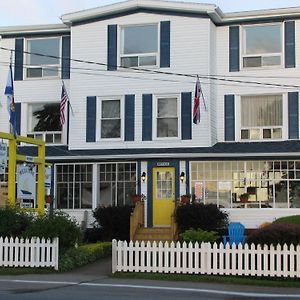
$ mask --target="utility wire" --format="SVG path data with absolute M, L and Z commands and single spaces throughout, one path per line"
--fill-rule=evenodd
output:
M 69 68 L 73 71 L 71 73 L 73 74 L 93 76 L 111 77 L 115 78 L 134 79 L 146 81 L 157 81 L 161 82 L 180 83 L 186 83 L 193 84 L 196 82 L 192 81 L 186 81 L 171 79 L 165 79 L 140 77 L 125 75 L 126 74 L 123 75 L 119 73 L 111 72 L 107 72 L 107 70 L 101 69 L 89 68 L 71 67 Z M 206 85 L 222 86 L 229 87 L 236 87 L 241 85 L 238 83 L 235 84 L 231 83 L 212 82 L 208 82 L 202 81 L 201 84 Z M 47 67 L 47 70 L 51 70 L 55 71 L 56 70 L 60 72 L 61 71 L 61 67 L 54 67 L 56 68 Z M 6 62 L 0 62 L 1 66 L 2 65 L 8 66 L 10 64 Z M 26 69 L 26 68 L 32 66 L 27 64 L 23 64 L 23 68 Z M 290 89 L 292 88 L 282 87 L 285 89 Z M 270 87 L 273 88 L 279 88 L 277 87 Z M 138 72 L 132 72 L 135 74 Z M 87 71 L 88 72 L 83 72 L 83 71 Z M 102 72 L 102 74 L 100 73 L 98 72 Z M 243 85 L 246 86 L 248 85 Z
M 144 68 L 136 67 L 128 67 L 117 65 L 116 67 L 120 69 L 130 70 L 140 72 L 150 73 L 154 74 L 167 75 L 184 77 L 193 78 L 197 75 L 202 79 L 205 79 L 219 81 L 235 83 L 257 85 L 271 87 L 291 88 L 295 88 L 299 89 L 300 87 L 299 85 L 290 85 L 274 83 L 261 82 L 257 81 L 247 81 L 243 80 L 231 79 L 215 76 L 210 75 L 189 74 L 174 72 L 170 72 L 157 70 L 153 70 Z M 92 65 L 96 65 L 106 67 L 110 66 L 105 63 L 86 60 L 70 58 L 63 58 L 59 56 L 47 55 L 39 53 L 26 51 L 22 51 L 23 53 L 28 54 L 44 57 L 56 59 L 68 60 L 79 63 L 83 63 Z M 0 47 L 0 49 L 7 51 L 12 51 L 16 52 L 16 50 L 4 47 Z

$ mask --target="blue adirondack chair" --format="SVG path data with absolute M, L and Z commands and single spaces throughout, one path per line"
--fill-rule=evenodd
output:
M 240 243 L 244 244 L 246 236 L 244 235 L 245 229 L 244 225 L 243 225 L 239 222 L 233 222 L 228 225 L 228 235 L 224 235 L 223 238 L 223 243 L 225 246 L 227 242 L 231 246 L 234 242 L 237 246 Z

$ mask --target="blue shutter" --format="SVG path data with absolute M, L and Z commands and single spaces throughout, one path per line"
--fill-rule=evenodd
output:
M 70 36 L 63 36 L 62 39 L 62 53 L 61 72 L 61 78 L 64 79 L 70 79 L 70 49 Z
M 107 52 L 107 70 L 113 71 L 111 70 L 117 70 L 117 25 L 108 25 L 107 34 L 108 32 L 107 41 L 108 39 Z
M 289 139 L 299 139 L 299 113 L 298 115 L 299 109 L 299 99 L 298 92 L 289 92 L 288 95 L 288 125 L 289 135 Z
M 187 140 L 192 139 L 192 96 L 191 92 L 185 92 L 181 93 L 181 136 L 182 140 Z
M 230 27 L 229 28 L 229 71 L 231 72 L 235 72 L 240 70 L 240 63 L 239 44 L 239 26 L 232 26 Z
M 16 130 L 18 135 L 21 135 L 21 103 L 15 103 L 15 107 L 16 119 Z
M 15 65 L 14 80 L 17 81 L 23 80 L 23 65 L 24 47 L 24 39 L 22 38 L 17 38 L 19 39 L 15 39 Z
M 134 141 L 135 119 L 135 95 L 125 95 L 125 141 Z
M 285 23 L 285 67 L 288 68 L 293 68 L 296 66 L 295 49 L 295 22 L 293 21 L 288 21 L 286 22 Z
M 161 22 L 160 23 L 160 66 L 161 68 L 166 67 L 170 67 L 170 21 L 163 21 Z
M 92 97 L 87 97 L 86 114 L 86 142 L 95 142 L 96 140 L 96 97 L 94 96 Z
M 143 115 L 142 120 L 142 140 L 145 141 L 151 141 L 152 139 L 152 94 L 143 94 L 143 106 L 142 111 Z
M 224 120 L 225 124 L 224 125 L 225 137 L 225 141 L 234 141 L 235 139 L 235 102 L 234 95 L 225 95 L 224 98 Z

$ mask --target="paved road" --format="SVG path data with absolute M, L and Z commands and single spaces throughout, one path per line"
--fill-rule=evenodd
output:
M 228 299 L 232 300 L 245 299 L 300 299 L 300 283 L 299 289 L 271 288 L 247 286 L 236 286 L 205 283 L 185 282 L 175 282 L 127 279 L 121 279 L 109 278 L 111 262 L 107 260 L 81 268 L 69 273 L 57 274 L 24 275 L 16 276 L 0 276 L 0 300 L 69 300 L 67 299 L 78 300 L 84 299 L 93 300 L 119 299 L 123 300 L 132 299 L 138 300 L 140 299 L 151 300 L 178 300 L 187 299 L 191 300 L 212 299 Z

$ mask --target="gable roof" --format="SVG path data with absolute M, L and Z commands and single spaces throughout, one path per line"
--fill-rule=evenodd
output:
M 274 20 L 281 19 L 300 18 L 300 7 L 285 8 L 281 9 L 257 10 L 243 12 L 223 13 L 221 9 L 216 5 L 212 4 L 185 2 L 179 2 L 160 0 L 131 0 L 113 4 L 66 14 L 61 16 L 61 21 L 68 25 L 74 26 L 95 21 L 112 18 L 137 12 L 163 13 L 168 14 L 189 15 L 195 17 L 208 17 L 217 25 L 225 25 L 235 23 L 259 21 L 260 20 Z

